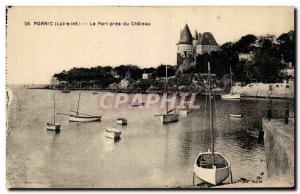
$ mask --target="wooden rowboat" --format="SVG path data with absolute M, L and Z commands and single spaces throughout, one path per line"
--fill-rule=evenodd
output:
M 110 128 L 108 127 L 105 131 L 105 137 L 109 138 L 114 139 L 120 138 L 121 132 L 121 131 L 115 128 Z
M 117 120 L 117 124 L 123 125 L 127 125 L 127 119 L 125 118 L 118 118 Z
M 214 152 L 214 160 L 213 157 L 212 152 L 208 151 L 209 152 L 204 152 L 199 154 L 196 159 L 194 165 L 194 175 L 196 175 L 200 180 L 204 181 L 213 185 L 217 185 L 221 183 L 227 179 L 231 174 L 231 166 L 228 160 L 221 154 L 217 152 Z

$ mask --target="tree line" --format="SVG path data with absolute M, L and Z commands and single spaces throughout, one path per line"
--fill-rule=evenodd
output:
M 249 34 L 242 37 L 236 42 L 227 42 L 220 46 L 220 50 L 204 54 L 196 57 L 196 67 L 192 73 L 207 73 L 207 63 L 210 62 L 212 71 L 214 73 L 220 78 L 229 74 L 229 70 L 231 66 L 235 81 L 239 81 L 247 83 L 255 81 L 268 82 L 273 82 L 280 81 L 284 78 L 280 74 L 280 70 L 285 67 L 288 62 L 295 64 L 295 36 L 294 31 L 289 31 L 291 32 L 281 34 L 280 36 L 276 37 L 272 35 L 259 36 L 259 37 Z M 105 87 L 112 83 L 117 82 L 124 78 L 129 71 L 132 80 L 136 80 L 141 79 L 143 73 L 149 73 L 153 78 L 160 77 L 164 77 L 166 72 L 166 64 L 162 64 L 157 67 L 141 68 L 135 65 L 130 64 L 126 64 L 115 67 L 107 66 L 100 66 L 88 68 L 79 67 L 79 68 L 75 67 L 67 71 L 66 70 L 53 75 L 60 80 L 64 80 L 72 83 L 81 81 L 90 82 L 96 82 L 97 85 Z M 240 60 L 238 55 L 242 53 L 252 53 L 253 57 L 251 60 Z M 168 76 L 174 76 L 176 71 L 176 66 L 168 65 Z

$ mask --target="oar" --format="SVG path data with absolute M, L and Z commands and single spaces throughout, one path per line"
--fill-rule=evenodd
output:
M 156 116 L 164 116 L 161 114 L 159 115 L 153 115 Z

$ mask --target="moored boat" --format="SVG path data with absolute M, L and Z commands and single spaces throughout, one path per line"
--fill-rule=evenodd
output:
M 69 122 L 88 122 L 99 121 L 101 120 L 101 116 L 84 115 L 82 114 L 84 113 L 78 113 L 77 115 L 75 114 L 70 114 L 69 117 Z
M 82 113 L 79 112 L 80 99 L 81 93 L 81 89 L 79 92 L 78 100 L 77 109 L 76 113 L 75 111 L 69 111 L 73 113 L 71 114 L 69 114 L 69 122 L 92 122 L 99 121 L 101 120 L 101 116 L 97 115 L 93 115 Z M 81 81 L 80 83 L 80 90 L 81 88 Z
M 112 128 L 108 127 L 105 131 L 105 137 L 109 138 L 114 139 L 120 138 L 121 132 L 121 131 L 115 128 Z
M 60 124 L 56 123 L 56 117 L 55 104 L 56 106 L 55 101 L 55 91 L 53 91 L 53 103 L 54 101 L 53 106 L 53 123 L 47 123 L 47 127 L 46 125 L 47 130 L 58 131 L 60 130 Z
M 240 94 L 230 94 L 232 93 L 229 94 L 221 95 L 221 98 L 224 99 L 240 99 Z
M 231 166 L 227 159 L 221 154 L 215 151 L 213 155 L 212 152 L 208 151 L 209 152 L 204 152 L 199 154 L 196 159 L 194 165 L 194 175 L 195 175 L 200 179 L 204 181 L 213 185 L 217 185 L 221 183 L 225 180 L 230 176 Z
M 179 114 L 174 112 L 170 113 L 164 114 L 160 116 L 162 123 L 165 124 L 175 122 L 179 120 Z
M 130 102 L 130 105 L 133 106 L 143 106 L 145 104 L 142 102 Z
M 230 80 L 231 88 L 231 92 L 228 94 L 221 95 L 221 98 L 225 100 L 231 100 L 229 99 L 235 100 L 240 99 L 240 94 L 236 93 L 235 95 L 233 92 L 233 81 L 232 76 L 231 65 L 230 68 Z
M 230 118 L 242 118 L 242 114 L 231 114 L 230 112 Z
M 194 186 L 195 176 L 199 179 L 213 185 L 217 185 L 221 183 L 227 179 L 230 176 L 232 183 L 232 179 L 231 166 L 229 162 L 221 153 L 217 152 L 215 152 L 215 144 L 214 146 L 215 140 L 213 122 L 212 102 L 211 93 L 211 76 L 210 65 L 208 62 L 208 91 L 209 99 L 208 97 L 209 103 L 209 127 L 211 134 L 211 151 L 209 150 L 206 152 L 200 152 L 196 158 L 194 165 L 193 180 L 193 184 Z
M 60 130 L 60 124 L 56 123 L 55 124 L 53 123 L 47 123 L 47 127 L 45 127 L 49 130 L 57 131 Z
M 166 112 L 165 114 L 161 114 L 160 117 L 162 123 L 165 124 L 166 124 L 178 121 L 179 119 L 179 114 L 174 111 L 174 109 L 168 110 L 168 102 L 166 102 Z M 165 88 L 166 93 L 166 97 L 168 100 L 168 81 L 167 66 L 166 67 L 166 84 Z
M 127 125 L 127 119 L 125 118 L 118 118 L 117 120 L 117 124 L 123 125 Z

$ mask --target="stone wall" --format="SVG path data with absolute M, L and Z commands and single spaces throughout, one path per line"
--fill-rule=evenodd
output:
M 262 121 L 262 125 L 264 132 L 264 136 L 265 148 L 267 171 L 269 180 L 276 186 L 276 183 L 280 184 L 285 187 L 293 187 L 294 185 L 294 132 L 295 128 L 294 123 L 294 118 L 289 118 L 289 124 L 284 124 L 282 119 L 271 119 L 271 122 L 264 118 Z M 281 184 L 284 183 L 284 185 Z

